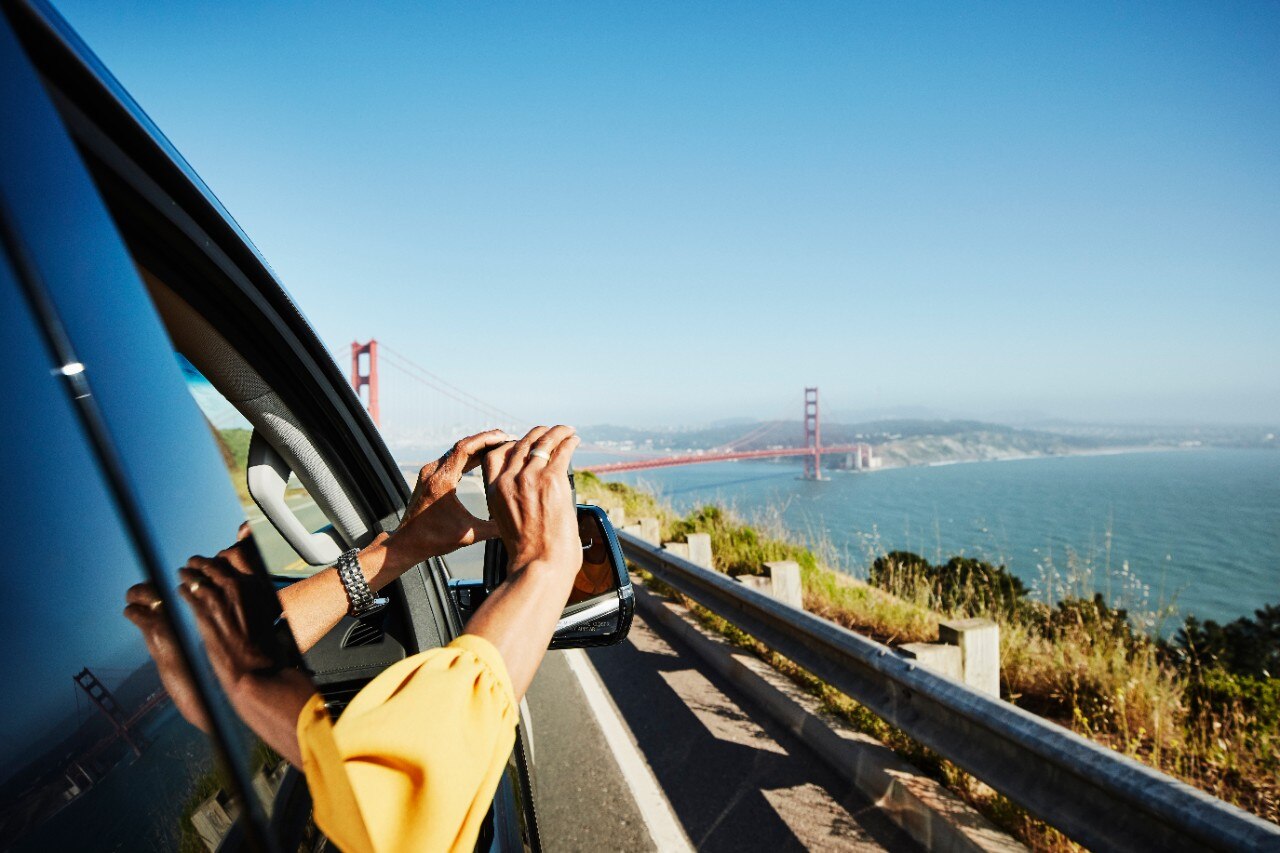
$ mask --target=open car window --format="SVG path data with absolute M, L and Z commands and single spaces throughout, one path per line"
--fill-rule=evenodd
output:
M 247 473 L 250 442 L 253 436 L 253 425 L 180 353 L 175 353 L 187 388 L 203 414 L 218 445 L 224 462 L 268 572 L 277 578 L 294 580 L 309 576 L 325 567 L 309 565 L 286 540 L 272 522 L 257 505 L 249 491 Z M 288 507 L 309 531 L 318 532 L 331 526 L 331 522 L 296 476 L 290 476 L 284 496 Z

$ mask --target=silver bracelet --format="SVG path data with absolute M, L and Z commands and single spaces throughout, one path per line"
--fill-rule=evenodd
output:
M 349 615 L 357 618 L 379 610 L 386 603 L 385 599 L 376 599 L 365 578 L 358 559 L 359 549 L 350 549 L 341 555 L 336 564 L 338 574 L 346 592 L 349 602 Z

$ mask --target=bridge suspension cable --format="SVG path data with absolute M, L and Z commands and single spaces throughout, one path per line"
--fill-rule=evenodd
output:
M 479 414 L 494 418 L 497 425 L 504 425 L 513 429 L 523 423 L 523 419 L 484 401 L 448 382 L 417 364 L 407 357 L 385 344 L 380 344 L 381 352 L 386 359 L 385 363 L 423 385 L 458 402 Z
M 760 440 L 776 431 L 785 422 L 779 421 L 771 421 L 760 425 L 742 436 L 725 444 L 719 449 L 726 451 L 736 449 L 755 441 Z

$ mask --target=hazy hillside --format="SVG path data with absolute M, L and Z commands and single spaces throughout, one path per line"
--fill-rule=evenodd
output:
M 972 420 L 895 419 L 855 423 L 823 423 L 821 436 L 825 445 L 868 443 L 886 467 L 1145 448 L 1276 446 L 1275 434 L 1258 427 L 1163 427 L 1055 425 L 1045 429 L 1026 429 Z M 591 426 L 581 430 L 584 440 L 595 449 L 659 453 L 664 452 L 708 450 L 730 446 L 743 450 L 802 445 L 805 438 L 801 421 L 747 422 L 726 423 L 684 430 L 640 429 L 610 425 Z

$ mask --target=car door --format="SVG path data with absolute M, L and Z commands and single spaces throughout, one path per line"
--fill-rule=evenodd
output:
M 0 20 L 0 109 L 7 130 L 0 142 L 0 286 L 6 339 L 17 349 L 5 374 L 7 398 L 26 407 L 4 420 L 6 541 L 23 552 L 6 573 L 15 618 L 5 621 L 3 662 L 5 751 L 0 761 L 4 790 L 0 840 L 5 849 L 203 848 L 228 842 L 272 850 L 263 804 L 252 792 L 264 762 L 255 759 L 256 741 L 237 720 L 211 678 L 188 613 L 175 601 L 173 572 L 191 553 L 213 553 L 233 536 L 239 512 L 214 455 L 189 451 L 209 441 L 183 387 L 155 356 L 167 356 L 166 339 L 145 302 L 128 256 L 44 89 L 7 20 Z M 203 718 L 207 736 L 181 719 L 135 626 L 122 615 L 130 586 L 153 582 L 164 608 L 154 611 L 174 630 L 172 654 L 194 674 L 191 708 Z
M 83 358 L 92 358 L 95 399 L 120 455 L 120 470 L 131 479 L 153 548 L 154 574 L 169 573 L 192 553 L 209 554 L 224 546 L 244 515 L 209 436 L 210 424 L 193 405 L 173 350 L 180 337 L 151 280 L 164 279 L 164 291 L 192 309 L 270 387 L 340 488 L 348 511 L 344 526 L 352 546 L 395 526 L 409 490 L 368 417 L 325 350 L 248 239 L 185 162 L 52 11 L 41 4 L 9 3 L 3 7 L 53 104 L 23 107 L 48 119 L 44 135 L 23 135 L 30 144 L 12 156 L 47 159 L 45 171 L 11 170 L 29 176 L 21 192 L 33 203 L 17 213 L 49 271 L 42 271 L 52 309 Z M 378 671 L 404 655 L 446 642 L 462 629 L 446 592 L 443 568 L 435 560 L 407 574 L 389 590 L 395 605 L 377 643 L 349 643 L 354 625 L 342 624 L 311 653 L 308 662 L 334 709 Z M 481 841 L 506 850 L 537 845 L 529 779 L 517 748 Z M 229 719 L 225 741 L 238 751 L 243 790 L 261 784 L 260 747 Z M 73 220 L 38 207 L 42 196 L 63 195 L 80 215 Z M 83 252 L 58 254 L 73 233 Z M 242 815 L 251 824 L 266 817 L 249 808 Z M 35 105 L 43 95 L 35 85 L 25 95 Z

